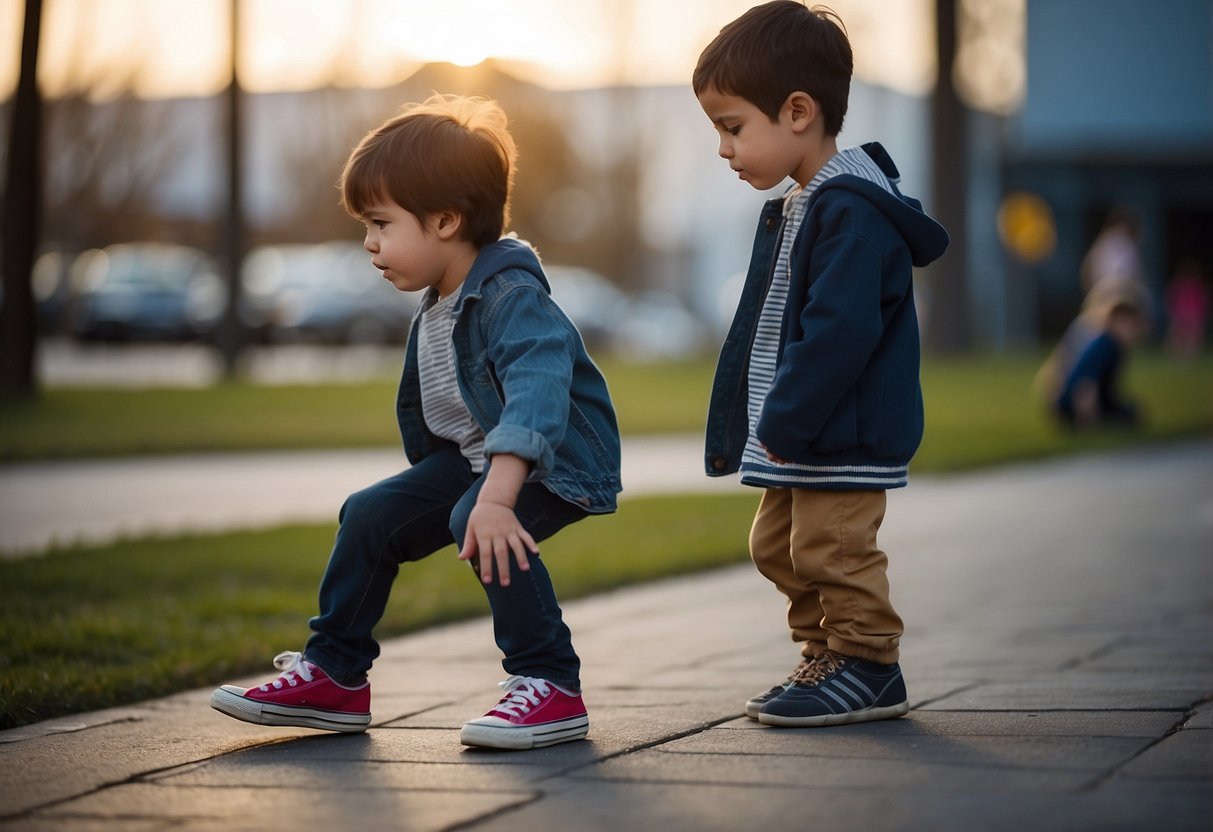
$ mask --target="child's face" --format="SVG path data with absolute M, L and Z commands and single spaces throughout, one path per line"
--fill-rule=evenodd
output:
M 699 102 L 720 136 L 719 154 L 742 179 L 758 190 L 766 190 L 777 186 L 789 176 L 796 177 L 804 163 L 805 149 L 798 133 L 792 129 L 791 119 L 786 107 L 781 110 L 779 121 L 773 123 L 759 108 L 744 98 L 708 88 L 699 96 Z
M 1147 326 L 1144 316 L 1134 313 L 1113 314 L 1108 321 L 1108 329 L 1114 338 L 1126 347 L 1134 347 L 1143 339 L 1147 332 Z
M 371 255 L 372 264 L 383 272 L 383 277 L 400 291 L 413 291 L 434 287 L 444 296 L 458 287 L 457 283 L 450 287 L 447 267 L 448 253 L 440 234 L 436 233 L 435 222 L 432 218 L 423 223 L 418 217 L 392 201 L 370 207 L 361 217 L 366 227 L 364 247 Z

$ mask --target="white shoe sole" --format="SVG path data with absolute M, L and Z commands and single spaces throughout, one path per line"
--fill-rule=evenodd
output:
M 757 720 L 762 709 L 761 708 L 776 697 L 772 696 L 765 699 L 758 697 L 751 699 L 746 702 L 744 712 L 747 717 Z
M 520 727 L 505 727 L 485 724 L 474 721 L 463 724 L 460 737 L 461 744 L 469 746 L 513 750 L 525 750 L 544 747 L 585 738 L 588 734 L 589 726 L 588 715 L 583 715 L 540 725 Z
M 820 727 L 897 718 L 906 714 L 909 709 L 908 700 L 896 705 L 879 708 L 874 707 L 860 710 L 841 713 L 807 717 L 784 716 L 762 712 L 758 716 L 759 723 L 779 727 Z
M 292 706 L 286 706 L 256 701 L 243 696 L 243 689 L 231 686 L 224 686 L 215 690 L 211 699 L 211 707 L 238 720 L 254 724 L 285 727 L 303 727 L 348 733 L 356 733 L 364 731 L 371 720 L 371 713 L 344 713 Z

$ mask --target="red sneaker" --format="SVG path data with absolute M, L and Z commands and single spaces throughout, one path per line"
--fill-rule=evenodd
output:
M 545 680 L 519 676 L 512 676 L 500 684 L 507 694 L 484 716 L 463 724 L 460 740 L 463 745 L 505 749 L 531 749 L 584 738 L 588 733 L 589 721 L 581 695 L 563 689 Z
M 363 732 L 371 720 L 369 680 L 356 687 L 344 687 L 326 675 L 322 669 L 303 658 L 301 653 L 288 651 L 278 654 L 274 660 L 274 666 L 283 672 L 277 680 L 247 690 L 227 684 L 215 690 L 211 699 L 212 707 L 236 719 L 260 725 L 305 727 L 344 732 Z

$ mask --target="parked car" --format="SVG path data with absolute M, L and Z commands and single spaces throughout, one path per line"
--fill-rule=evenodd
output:
M 603 276 L 587 268 L 557 265 L 545 265 L 544 269 L 552 289 L 552 297 L 579 330 L 587 345 L 592 349 L 596 347 L 609 347 L 619 326 L 628 313 L 628 297 Z
M 261 247 L 250 252 L 244 261 L 241 318 L 245 325 L 269 342 L 374 343 L 402 343 L 420 298 L 398 291 L 370 264 L 369 256 L 359 243 L 336 241 L 319 244 L 297 244 Z
M 634 297 L 625 293 L 600 274 L 587 268 L 558 265 L 545 265 L 553 297 L 577 327 L 590 348 L 634 361 L 673 360 L 685 359 L 700 354 L 706 345 L 705 327 L 676 296 L 666 291 L 651 290 Z
M 220 320 L 226 303 L 226 287 L 211 259 L 203 251 L 185 246 L 157 243 L 128 243 L 83 252 L 73 266 L 74 293 L 69 314 L 69 329 L 75 337 L 88 340 L 186 340 L 209 336 Z
M 681 360 L 700 355 L 707 345 L 706 326 L 698 320 L 674 294 L 659 290 L 651 290 L 631 299 L 626 317 L 615 330 L 613 348 L 618 355 L 634 361 Z

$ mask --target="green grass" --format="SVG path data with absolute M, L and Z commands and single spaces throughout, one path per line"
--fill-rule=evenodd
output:
M 1207 354 L 1193 362 L 1179 362 L 1161 353 L 1142 353 L 1131 358 L 1124 390 L 1143 407 L 1145 423 L 1139 432 L 1109 431 L 1078 435 L 1059 430 L 1030 391 L 1039 362 L 1024 356 L 1009 356 L 927 361 L 922 374 L 926 413 L 926 433 L 912 466 L 915 472 L 938 472 L 970 469 L 994 464 L 1074 452 L 1107 449 L 1145 441 L 1157 441 L 1213 432 L 1213 355 Z
M 394 382 L 388 380 L 344 385 L 273 387 L 229 383 L 209 389 L 103 390 L 53 389 L 32 400 L 0 399 L 0 462 L 92 456 L 271 449 L 399 446 L 394 417 Z M 1025 355 L 927 360 L 922 375 L 927 407 L 927 434 L 915 462 L 916 471 L 941 471 L 1082 449 L 1110 447 L 1141 439 L 1158 439 L 1209 431 L 1213 426 L 1213 353 L 1184 364 L 1160 354 L 1145 352 L 1132 358 L 1126 388 L 1143 401 L 1148 415 L 1145 430 L 1137 437 L 1109 434 L 1075 439 L 1058 431 L 1044 419 L 1029 390 L 1041 356 Z M 713 371 L 712 360 L 672 364 L 603 364 L 624 433 L 702 432 Z
M 332 525 L 306 525 L 256 532 L 144 540 L 59 552 L 28 560 L 0 561 L 0 729 L 164 695 L 257 672 L 273 673 L 268 661 L 281 649 L 301 649 L 307 635 L 307 618 L 315 612 L 316 590 L 335 531 Z M 590 518 L 558 534 L 542 548 L 563 600 L 632 583 L 743 560 L 757 494 L 701 497 L 672 497 L 625 501 L 616 515 Z M 395 585 L 389 608 L 375 634 L 381 639 L 487 612 L 487 602 L 471 569 L 456 560 L 453 546 L 420 563 L 405 565 Z
M 31 399 L 0 398 L 0 462 L 148 454 L 279 449 L 399 446 L 400 440 L 395 421 L 396 381 L 388 379 L 347 384 L 276 386 L 233 383 L 202 389 L 153 388 L 141 389 L 50 389 Z M 660 364 L 604 364 L 603 369 L 612 391 L 622 429 L 630 433 L 659 433 L 702 429 L 712 371 L 709 361 Z
M 293 386 L 273 387 L 231 383 L 206 389 L 51 389 L 34 399 L 0 400 L 0 461 L 169 453 L 327 447 L 362 447 L 400 444 L 394 421 L 394 389 L 388 381 L 336 386 Z

